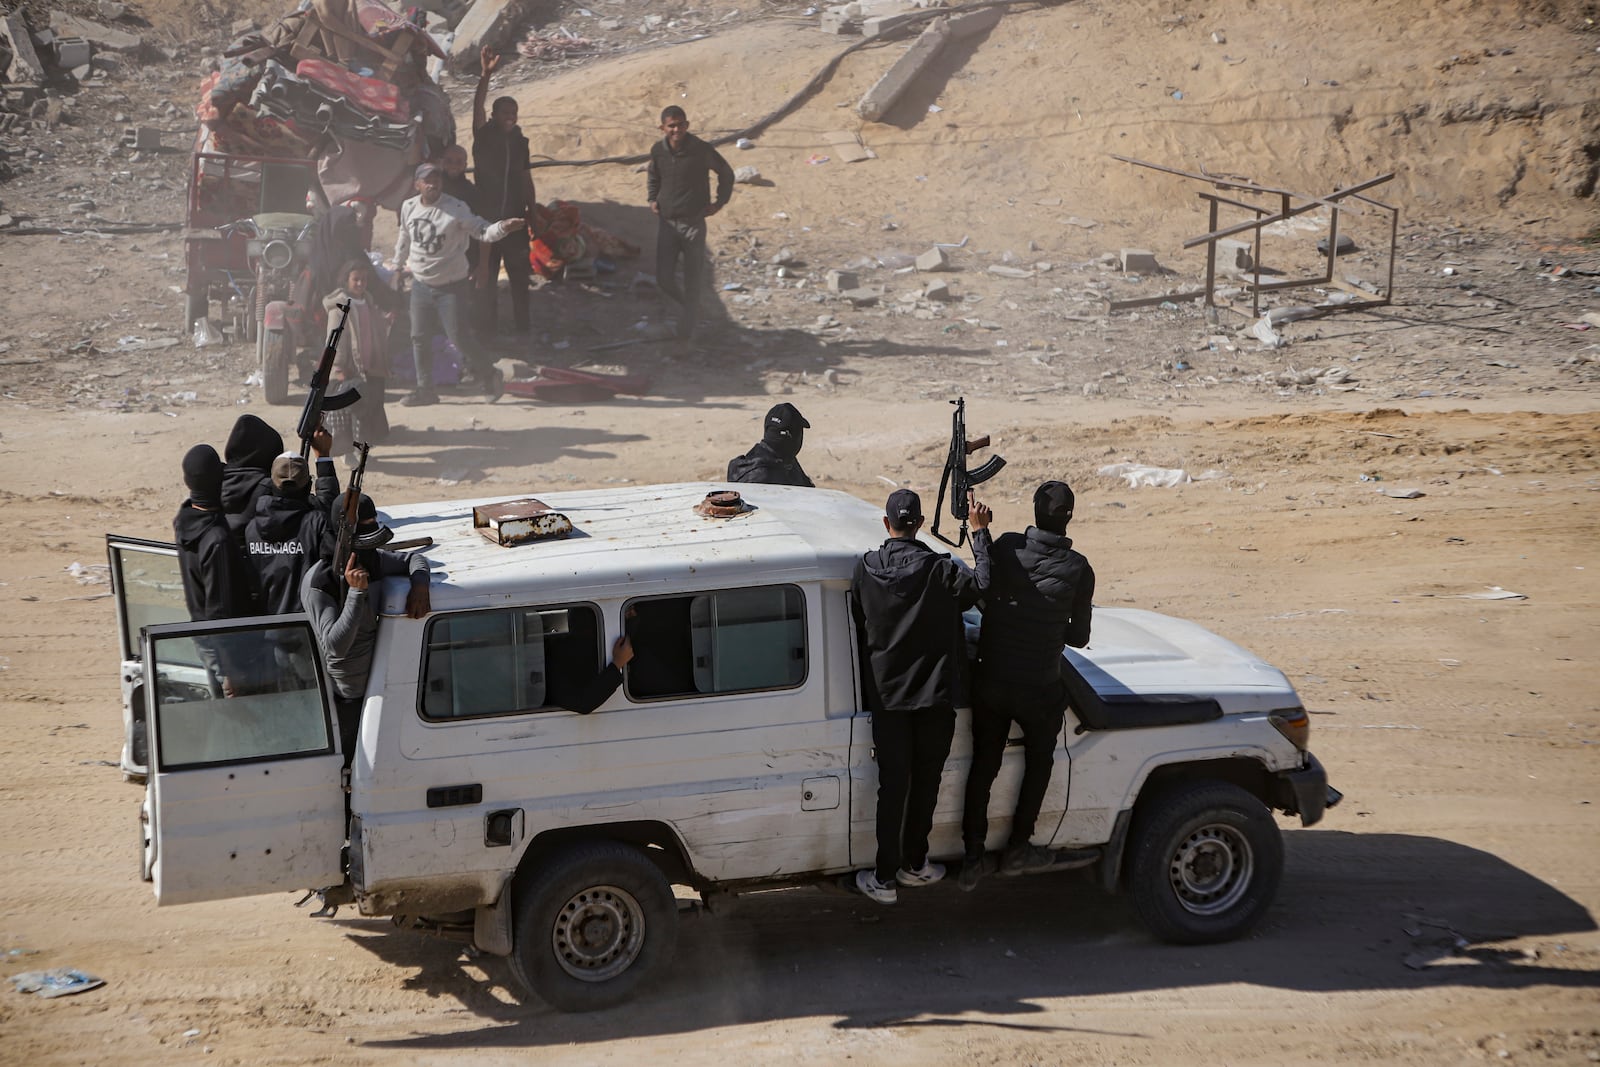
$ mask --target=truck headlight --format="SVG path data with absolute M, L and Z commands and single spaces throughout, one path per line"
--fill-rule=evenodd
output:
M 1297 750 L 1306 751 L 1309 735 L 1309 716 L 1303 708 L 1292 708 L 1271 713 L 1267 719 L 1275 729 L 1294 745 Z

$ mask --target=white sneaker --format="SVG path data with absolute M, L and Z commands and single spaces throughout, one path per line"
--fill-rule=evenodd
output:
M 881 882 L 875 877 L 875 873 L 869 869 L 856 871 L 855 882 L 856 889 L 870 899 L 880 904 L 891 905 L 897 903 L 897 890 L 894 884 Z
M 929 885 L 939 881 L 946 875 L 946 869 L 943 865 L 930 861 L 925 861 L 923 865 L 915 870 L 901 869 L 896 873 L 896 880 L 901 886 L 912 887 Z

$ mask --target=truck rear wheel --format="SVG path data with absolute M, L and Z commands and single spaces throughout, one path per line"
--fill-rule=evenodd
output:
M 628 999 L 670 960 L 677 941 L 677 906 L 669 885 L 660 869 L 638 849 L 617 842 L 597 841 L 568 848 L 539 863 L 536 873 L 519 892 L 510 961 L 514 975 L 527 990 L 562 1011 L 581 1012 L 611 1007 Z
M 1271 904 L 1282 876 L 1283 850 L 1280 832 L 1268 809 L 1256 797 L 1238 786 L 1216 780 L 1180 785 L 1151 799 L 1149 810 L 1142 812 L 1130 847 L 1129 886 L 1135 909 L 1148 929 L 1163 940 L 1179 944 L 1215 943 L 1239 937 L 1252 928 Z

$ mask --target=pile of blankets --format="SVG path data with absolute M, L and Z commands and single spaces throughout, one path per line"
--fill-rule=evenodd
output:
M 263 33 L 248 33 L 229 46 L 218 69 L 203 82 L 196 114 L 201 126 L 195 150 L 240 156 L 316 159 L 323 191 L 334 204 L 359 195 L 395 209 L 412 191 L 411 174 L 419 160 L 434 157 L 454 140 L 455 128 L 447 97 L 425 72 L 428 58 L 441 54 L 431 35 L 380 0 L 313 0 L 308 10 L 294 12 Z M 333 34 L 319 33 L 312 38 L 325 54 L 309 54 L 302 31 L 309 18 L 319 26 L 335 25 L 385 48 L 409 39 L 410 50 L 388 79 L 377 77 L 370 65 L 380 53 Z

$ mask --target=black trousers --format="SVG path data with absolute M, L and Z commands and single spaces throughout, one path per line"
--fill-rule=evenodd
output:
M 942 771 L 953 740 L 955 717 L 954 710 L 921 709 L 872 712 L 872 731 L 879 777 L 876 825 L 877 840 L 876 877 L 883 882 L 892 882 L 898 870 L 919 868 L 926 862 L 929 839 Z
M 521 334 L 530 329 L 529 294 L 532 272 L 530 260 L 530 240 L 526 228 L 508 235 L 490 246 L 489 273 L 488 283 L 479 291 L 478 324 L 479 332 L 487 337 L 498 331 L 498 277 L 502 261 L 508 276 L 514 329 Z
M 692 336 L 698 320 L 699 305 L 707 284 L 708 264 L 706 241 L 707 231 L 704 218 L 671 220 L 661 217 L 658 224 L 656 255 L 656 273 L 658 290 L 682 308 L 682 315 L 677 327 L 678 337 L 686 339 Z M 677 266 L 681 259 L 683 266 L 683 284 L 681 290 L 677 283 Z
M 965 789 L 962 824 L 964 847 L 969 856 L 983 851 L 987 830 L 989 801 L 992 785 L 1000 769 L 1012 722 L 1022 726 L 1024 748 L 1024 770 L 1008 843 L 1013 846 L 1029 844 L 1053 769 L 1055 748 L 1063 725 L 1066 692 L 1059 679 L 1044 685 L 1020 685 L 980 673 L 974 691 L 972 723 L 973 754 Z

